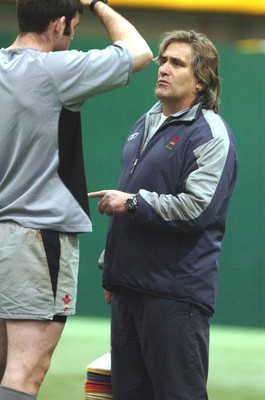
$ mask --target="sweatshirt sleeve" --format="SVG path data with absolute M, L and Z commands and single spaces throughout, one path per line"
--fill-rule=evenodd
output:
M 120 41 L 118 41 L 113 44 L 101 50 L 95 49 L 85 52 L 75 50 L 58 52 L 53 52 L 47 53 L 45 64 L 52 78 L 56 89 L 60 95 L 61 100 L 64 106 L 74 111 L 79 110 L 84 101 L 93 96 L 116 89 L 117 88 L 126 85 L 129 81 L 132 71 L 132 65 L 131 56 L 125 44 Z

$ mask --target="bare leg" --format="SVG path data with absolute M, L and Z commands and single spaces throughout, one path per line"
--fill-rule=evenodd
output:
M 7 352 L 7 337 L 6 326 L 6 322 L 4 319 L 0 319 L 0 384 L 4 374 L 6 366 Z
M 14 320 L 6 320 L 7 327 L 8 349 L 6 369 L 1 383 L 3 386 L 18 390 L 36 396 L 39 390 L 41 384 L 49 368 L 52 355 L 64 328 L 64 324 L 52 321 Z

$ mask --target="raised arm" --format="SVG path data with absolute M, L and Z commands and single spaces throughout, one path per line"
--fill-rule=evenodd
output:
M 133 72 L 139 71 L 144 68 L 147 64 L 151 62 L 153 54 L 147 43 L 132 24 L 102 1 L 97 1 L 94 6 L 94 11 L 107 31 L 108 34 L 113 44 L 117 40 L 123 41 L 127 46 L 129 50 L 132 57 L 133 67 Z M 89 7 L 93 0 L 81 0 L 81 4 L 85 7 Z

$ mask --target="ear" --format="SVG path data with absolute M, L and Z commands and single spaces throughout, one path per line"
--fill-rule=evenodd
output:
M 54 26 L 56 37 L 59 38 L 63 35 L 65 28 L 65 24 L 66 26 L 65 22 L 66 18 L 63 16 L 59 18 L 55 21 Z
M 199 82 L 197 82 L 196 86 L 196 90 L 199 91 L 202 89 L 202 84 Z

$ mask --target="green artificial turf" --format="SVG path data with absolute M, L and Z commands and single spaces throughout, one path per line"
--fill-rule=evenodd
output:
M 212 327 L 211 340 L 210 365 L 208 385 L 210 400 L 265 400 L 265 330 L 261 329 L 238 328 L 226 327 L 217 327 Z
M 212 326 L 211 331 L 210 358 L 210 366 L 208 384 L 209 400 L 265 400 L 265 330 L 261 329 L 240 328 Z M 86 376 L 86 366 L 92 361 L 109 351 L 110 323 L 108 319 L 100 318 L 70 317 L 67 323 L 61 339 L 54 353 L 51 366 L 39 393 L 38 400 L 85 400 L 84 387 Z

